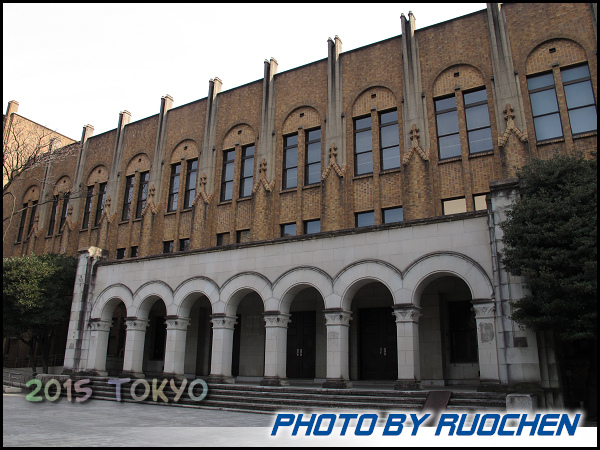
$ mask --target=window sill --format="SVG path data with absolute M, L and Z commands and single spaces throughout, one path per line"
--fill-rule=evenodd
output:
M 456 157 L 449 158 L 443 159 L 438 161 L 438 165 L 448 163 L 460 161 L 462 160 L 462 156 L 458 156 Z
M 578 134 L 577 135 L 573 135 L 573 140 L 589 137 L 592 137 L 597 136 L 597 129 L 596 131 L 592 131 Z
M 384 170 L 379 173 L 380 176 L 383 175 L 394 173 L 398 173 L 401 172 L 401 167 L 397 167 L 399 168 L 393 168 Z
M 119 223 L 119 225 L 128 224 L 129 224 L 130 220 L 121 220 Z
M 470 154 L 469 155 L 469 159 L 486 156 L 490 156 L 494 154 L 494 150 L 490 150 L 488 151 L 481 152 Z
M 173 210 L 175 211 L 167 211 L 165 212 L 165 216 L 168 215 L 173 215 L 177 213 L 177 210 Z
M 366 173 L 368 174 L 355 175 L 353 178 L 353 180 L 365 179 L 366 178 L 371 178 L 373 177 L 373 173 Z
M 297 187 L 292 187 L 294 188 L 290 188 L 282 189 L 280 192 L 280 194 L 284 194 L 288 193 L 295 192 L 297 191 Z
M 303 190 L 309 189 L 313 189 L 317 188 L 321 186 L 321 185 L 320 181 L 319 183 L 315 183 L 308 185 L 303 186 Z
M 141 222 L 142 218 L 141 217 L 139 218 L 133 219 L 132 222 Z
M 250 196 L 247 197 L 239 198 L 235 201 L 239 203 L 240 202 L 250 201 L 253 198 Z
M 227 201 L 222 201 L 217 204 L 217 206 L 220 206 L 232 204 L 232 200 L 225 200 Z
M 565 140 L 564 135 L 563 137 L 551 139 L 540 141 L 536 141 L 536 146 L 539 146 L 551 144 L 565 142 Z

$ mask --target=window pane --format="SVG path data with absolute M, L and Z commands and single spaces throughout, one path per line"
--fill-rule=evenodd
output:
M 564 86 L 567 104 L 568 108 L 574 108 L 586 105 L 594 104 L 594 99 L 591 82 L 589 80 L 584 82 Z
M 357 119 L 355 122 L 355 129 L 357 130 L 370 127 L 371 125 L 371 116 L 360 119 Z
M 232 200 L 233 182 L 231 181 L 226 183 L 225 182 L 224 187 L 223 200 Z
M 321 145 L 320 141 L 315 143 L 309 144 L 307 150 L 307 163 L 311 163 L 320 162 L 321 158 Z
M 399 147 L 392 147 L 382 150 L 382 170 L 386 170 L 388 169 L 400 167 L 400 158 Z
M 487 209 L 486 200 L 486 194 L 481 194 L 483 195 L 476 195 L 473 197 L 474 201 L 474 207 L 476 211 L 481 210 L 485 210 Z
M 241 196 L 244 197 L 250 196 L 252 191 L 253 183 L 253 178 L 247 178 L 243 180 L 242 191 Z
M 234 173 L 234 164 L 227 164 L 225 167 L 224 181 L 229 181 L 233 179 Z
M 569 117 L 571 125 L 572 133 L 576 134 L 596 130 L 597 128 L 597 115 L 595 106 L 587 107 L 569 111 Z
M 320 220 L 315 220 L 311 221 L 307 221 L 305 225 L 306 229 L 306 234 L 319 233 L 320 231 Z
M 467 129 L 470 130 L 478 128 L 486 127 L 490 126 L 489 113 L 487 104 L 476 106 L 465 109 L 466 118 L 467 122 Z
M 373 170 L 373 166 L 372 151 L 367 153 L 361 153 L 356 156 L 356 174 L 358 175 L 367 173 L 371 173 Z
M 534 125 L 536 133 L 536 139 L 540 141 L 553 138 L 560 137 L 562 136 L 562 130 L 560 118 L 558 113 L 550 115 L 534 118 Z
M 464 94 L 464 101 L 465 105 L 467 105 L 483 101 L 487 101 L 487 93 L 485 89 L 483 89 L 478 91 Z
M 244 167 L 242 176 L 245 177 L 250 177 L 253 175 L 254 165 L 254 158 L 250 158 L 250 159 L 245 160 L 243 165 Z
M 435 101 L 435 107 L 436 111 L 440 111 L 452 108 L 456 108 L 456 99 L 455 96 L 440 100 Z
M 438 134 L 440 136 L 442 136 L 458 132 L 458 116 L 456 111 L 449 111 L 451 112 L 436 115 Z
M 439 138 L 439 145 L 440 159 L 443 159 L 453 157 L 460 156 L 461 154 L 460 138 L 458 134 Z
M 392 122 L 397 122 L 398 118 L 398 114 L 397 111 L 391 111 L 386 113 L 382 113 L 380 117 L 380 124 L 384 124 Z
M 319 139 L 320 141 L 321 137 L 321 129 L 316 129 L 318 130 L 313 130 L 308 132 L 308 134 L 307 141 L 311 141 Z
M 297 166 L 297 148 L 290 148 L 285 151 L 285 166 L 286 168 L 295 167 Z
M 356 219 L 357 217 L 357 227 L 361 227 L 373 225 L 375 224 L 374 219 L 374 212 L 368 212 L 366 213 L 361 213 L 357 214 Z
M 403 209 L 401 206 L 400 208 L 396 208 L 388 209 L 383 211 L 383 222 L 386 223 L 390 223 L 399 222 L 403 221 Z
M 297 187 L 297 168 L 292 168 L 294 169 L 289 169 L 285 171 L 285 188 L 292 188 Z
M 448 200 L 442 201 L 443 205 L 443 213 L 444 215 L 461 213 L 466 212 L 466 198 L 458 198 L 460 199 Z
M 563 70 L 561 73 L 563 83 L 566 82 L 582 78 L 590 77 L 589 69 L 587 65 L 583 65 L 585 66 L 581 66 L 569 69 Z
M 398 127 L 392 125 L 381 128 L 381 147 L 395 146 L 399 145 L 399 140 Z
M 298 144 L 298 136 L 296 133 L 295 135 L 289 136 L 288 135 L 285 139 L 284 146 L 286 147 L 296 145 Z
M 321 170 L 320 163 L 315 163 L 317 164 L 312 164 L 308 166 L 307 180 L 307 184 L 311 184 L 320 182 L 321 174 Z
M 247 146 L 244 150 L 244 152 L 243 156 L 246 157 L 253 156 L 254 154 L 254 147 L 253 145 L 248 147 Z
M 366 151 L 370 151 L 372 148 L 372 139 L 371 130 L 367 130 L 367 131 L 356 133 L 355 137 L 356 153 L 361 153 Z
M 530 94 L 533 115 L 537 116 L 554 112 L 558 111 L 558 106 L 557 102 L 556 93 L 554 89 L 551 89 L 543 91 Z
M 235 157 L 235 150 L 225 151 L 224 160 L 227 161 L 234 161 Z
M 194 190 L 196 185 L 197 172 L 191 172 L 189 175 L 187 182 L 188 188 L 188 190 Z M 144 194 L 147 188 L 147 184 L 146 182 Z M 144 197 L 145 199 L 145 194 Z
M 528 90 L 532 90 L 543 87 L 550 86 L 554 86 L 554 82 L 553 73 L 547 74 L 530 78 L 527 78 Z
M 289 236 L 295 236 L 296 234 L 296 224 L 294 223 L 290 224 L 282 225 L 282 229 L 281 234 L 282 237 Z
M 492 150 L 493 148 L 491 128 L 485 128 L 479 130 L 468 132 L 469 148 L 471 153 L 475 153 L 485 151 Z

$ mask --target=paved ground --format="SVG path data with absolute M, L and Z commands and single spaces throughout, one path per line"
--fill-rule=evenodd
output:
M 274 441 L 268 442 L 273 419 L 272 415 L 246 413 L 216 410 L 162 406 L 92 400 L 81 404 L 69 403 L 64 397 L 55 402 L 32 403 L 25 399 L 25 394 L 3 394 L 3 446 L 224 446 L 237 445 L 254 446 L 277 445 Z M 234 429 L 225 427 L 266 427 L 251 429 Z

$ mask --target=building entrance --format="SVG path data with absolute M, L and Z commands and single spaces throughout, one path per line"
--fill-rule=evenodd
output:
M 383 307 L 379 308 L 359 308 L 359 332 L 360 342 L 359 346 L 360 356 L 360 379 L 393 380 L 397 379 L 398 371 L 397 342 L 396 323 L 390 307 Z
M 299 311 L 292 313 L 291 321 L 288 325 L 287 344 L 287 355 L 286 374 L 288 378 L 315 378 L 316 348 L 316 315 L 315 311 Z

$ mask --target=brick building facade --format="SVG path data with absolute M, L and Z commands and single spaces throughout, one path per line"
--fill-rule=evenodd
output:
M 54 251 L 80 255 L 80 270 L 75 292 L 64 370 L 104 373 L 203 375 L 228 383 L 236 376 L 261 379 L 264 384 L 283 384 L 287 378 L 313 378 L 341 388 L 358 379 L 390 378 L 400 387 L 471 383 L 495 388 L 533 382 L 546 389 L 548 403 L 560 402 L 559 378 L 549 339 L 520 328 L 510 320 L 509 303 L 523 294 L 522 280 L 506 274 L 497 260 L 503 244 L 498 224 L 518 191 L 515 171 L 533 158 L 548 158 L 557 153 L 596 151 L 596 8 L 589 4 L 488 4 L 487 9 L 416 31 L 414 15 L 400 17 L 401 35 L 344 53 L 339 37 L 327 40 L 327 58 L 278 74 L 275 58 L 264 62 L 264 79 L 222 92 L 220 79 L 209 80 L 208 97 L 173 109 L 171 96 L 162 97 L 159 114 L 131 123 L 129 111 L 120 112 L 117 129 L 93 137 L 93 126 L 84 126 L 79 154 L 50 167 L 37 167 L 12 188 L 15 196 L 30 207 L 7 229 L 5 219 L 5 256 Z

